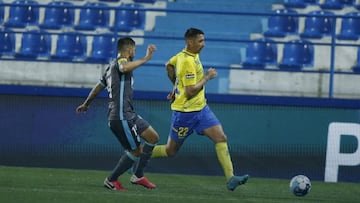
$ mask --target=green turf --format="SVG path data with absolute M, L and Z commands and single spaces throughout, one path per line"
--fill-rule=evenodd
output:
M 145 203 L 159 202 L 160 203 L 198 203 L 202 202 L 211 203 L 242 202 L 255 202 L 264 203 L 269 202 L 280 203 L 284 202 L 288 203 L 305 202 L 332 202 L 336 203 L 351 202 L 360 202 L 360 184 L 350 183 L 327 183 L 312 181 L 312 188 L 309 194 L 304 197 L 297 197 L 291 194 L 289 190 L 289 180 L 250 178 L 247 184 L 237 188 L 234 192 L 226 190 L 224 177 L 162 174 L 147 173 L 148 178 L 157 184 L 158 188 L 154 190 L 150 190 L 136 185 L 131 185 L 129 181 L 130 175 L 125 173 L 121 178 L 124 186 L 129 190 L 124 192 L 106 190 L 102 185 L 103 180 L 108 173 L 107 171 L 36 168 L 12 167 L 0 166 L 0 202 L 9 203 L 15 202 L 38 203 L 42 202 L 51 203 L 95 202 L 128 203 L 128 202 Z

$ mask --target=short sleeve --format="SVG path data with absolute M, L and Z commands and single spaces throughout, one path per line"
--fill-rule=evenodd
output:
M 183 69 L 182 77 L 181 79 L 185 87 L 186 86 L 195 85 L 196 83 L 196 69 L 194 65 L 194 64 L 187 60 L 186 59 L 182 65 L 183 66 L 182 71 Z

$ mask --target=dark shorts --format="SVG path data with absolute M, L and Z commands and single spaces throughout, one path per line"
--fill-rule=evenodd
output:
M 134 150 L 139 147 L 140 143 L 141 143 L 141 139 L 140 134 L 144 131 L 150 126 L 148 122 L 139 116 L 138 116 L 131 120 L 110 120 L 109 122 L 109 126 L 112 131 L 123 147 L 127 150 Z
M 171 124 L 170 135 L 171 139 L 177 142 L 183 142 L 188 136 L 192 134 L 195 129 L 197 134 L 202 135 L 204 130 L 213 126 L 220 125 L 220 122 L 208 106 L 205 106 L 201 111 L 193 112 L 183 112 L 173 111 Z

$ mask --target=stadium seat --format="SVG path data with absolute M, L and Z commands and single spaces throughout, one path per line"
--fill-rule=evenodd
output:
M 310 15 L 315 15 L 311 16 L 306 17 L 305 21 L 305 25 L 304 32 L 299 35 L 303 38 L 314 38 L 319 39 L 326 35 L 331 35 L 334 30 L 335 26 L 335 18 L 333 18 L 334 15 L 335 14 L 329 11 L 317 10 L 318 11 L 314 11 L 307 13 Z M 319 15 L 319 16 L 314 16 L 317 15 Z
M 154 3 L 157 1 L 155 0 L 132 0 L 136 3 Z
M 75 29 L 84 30 L 94 30 L 97 28 L 108 28 L 109 26 L 109 22 L 110 10 L 109 10 L 105 8 L 102 8 L 107 6 L 107 4 L 103 3 L 90 2 L 83 5 L 89 8 L 82 8 L 80 11 L 79 23 L 75 28 Z
M 277 46 L 272 40 L 266 39 L 259 39 L 248 43 L 246 49 L 246 58 L 242 65 L 243 65 L 244 68 L 263 68 L 267 65 L 275 65 L 277 62 Z
M 110 34 L 99 34 L 94 36 L 93 38 L 91 55 L 88 60 L 92 62 L 108 63 L 111 59 L 117 57 L 115 56 L 116 44 L 114 34 L 108 33 Z
M 5 24 L 6 27 L 23 28 L 27 26 L 34 25 L 38 26 L 39 16 L 39 7 L 36 6 L 38 5 L 37 1 L 27 0 L 17 0 L 12 3 L 11 4 L 9 14 L 9 18 L 7 22 Z
M 1 6 L 0 9 L 0 26 L 2 24 L 4 20 L 5 10 L 3 6 Z M 0 3 L 3 3 L 1 0 L 0 1 Z
M 360 47 L 358 47 L 357 55 L 357 59 L 356 63 L 352 68 L 353 72 L 360 73 Z
M 15 51 L 15 33 L 14 33 L 10 30 L 2 28 L 0 30 L 0 56 L 5 55 L 13 55 Z
M 319 4 L 318 3 L 319 0 L 285 0 L 284 5 L 287 8 L 305 8 L 309 5 Z
M 346 16 L 348 18 L 342 18 L 340 32 L 337 36 L 337 39 L 344 40 L 358 40 L 360 35 L 360 13 L 358 12 L 349 12 L 351 13 L 347 13 Z
M 142 8 L 142 6 L 138 4 L 122 4 L 115 12 L 115 18 L 114 25 L 112 28 L 112 30 L 120 32 L 129 32 L 136 29 L 142 29 L 142 31 L 145 27 L 145 12 L 140 10 L 137 10 L 137 8 Z
M 297 34 L 298 30 L 298 17 L 292 15 L 297 13 L 297 12 L 293 10 L 289 9 L 278 9 L 271 11 L 276 15 L 268 17 L 268 30 L 263 33 L 267 37 L 284 37 L 289 34 Z
M 109 2 L 120 2 L 122 0 L 100 0 L 98 1 Z
M 70 27 L 74 26 L 74 14 L 75 16 L 74 8 L 70 8 L 74 5 L 70 2 L 60 1 L 53 1 L 48 4 L 49 7 L 45 7 L 45 14 L 44 21 L 40 26 L 41 28 L 46 29 L 59 29 L 63 27 Z
M 43 31 L 37 30 L 32 31 L 26 32 L 22 34 L 21 45 L 19 53 L 15 54 L 17 58 L 36 58 L 40 56 L 41 57 L 48 57 L 50 56 L 51 48 L 51 40 L 50 35 Z
M 279 64 L 279 68 L 285 70 L 299 70 L 304 67 L 307 66 L 313 66 L 314 52 L 313 44 L 310 42 L 302 40 L 292 40 L 289 42 L 284 44 L 283 53 L 283 57 L 281 63 Z
M 56 52 L 54 56 L 51 57 L 54 59 L 67 60 L 71 60 L 75 59 L 82 60 L 86 57 L 87 45 L 86 37 L 83 35 L 77 32 L 66 32 L 58 35 L 58 37 L 56 45 Z
M 323 9 L 327 9 L 340 10 L 344 8 L 344 7 L 348 5 L 351 6 L 354 4 L 354 0 L 325 0 L 324 3 L 320 4 L 320 7 Z

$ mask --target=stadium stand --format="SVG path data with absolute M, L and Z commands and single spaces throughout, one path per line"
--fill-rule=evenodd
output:
M 114 31 L 119 32 L 117 31 L 124 32 L 130 32 L 130 31 L 138 29 L 143 30 L 145 27 L 145 12 L 144 12 L 138 9 L 142 8 L 142 6 L 138 4 L 122 4 L 119 9 L 115 11 L 115 16 L 114 25 L 111 29 Z
M 305 23 L 304 32 L 299 35 L 303 38 L 314 38 L 319 39 L 323 37 L 323 36 L 327 36 L 331 35 L 334 30 L 335 26 L 334 24 L 335 22 L 334 18 L 331 16 L 334 16 L 333 12 L 329 11 L 318 10 L 316 11 L 312 11 L 308 13 L 311 16 L 306 17 Z
M 25 28 L 26 26 L 37 25 L 38 25 L 39 17 L 39 7 L 37 7 L 38 3 L 37 1 L 29 0 L 15 0 L 10 7 L 10 11 L 9 18 L 7 22 L 5 22 L 5 26 L 9 27 L 20 28 Z
M 7 29 L 1 28 L 0 37 L 0 56 L 5 56 L 3 55 L 9 56 L 13 55 L 15 51 L 15 35 L 11 30 Z
M 318 5 L 319 1 L 320 0 L 285 0 L 284 2 L 284 6 L 287 8 L 305 8 L 310 5 Z
M 341 30 L 339 34 L 337 36 L 338 39 L 343 40 L 356 40 L 359 38 L 360 34 L 360 13 L 358 12 L 351 12 L 346 14 L 346 16 L 349 18 L 343 18 L 341 22 Z
M 246 52 L 246 58 L 242 65 L 243 65 L 244 68 L 258 68 L 262 69 L 266 67 L 264 66 L 271 65 L 277 65 L 277 46 L 273 41 L 269 39 L 261 38 L 262 39 L 257 39 L 247 43 Z
M 296 14 L 298 13 L 294 10 L 288 9 L 275 9 L 277 10 L 273 10 L 273 13 L 279 15 L 270 16 L 268 19 L 268 30 L 263 33 L 267 37 L 284 37 L 290 34 L 297 34 L 298 32 L 298 25 L 299 27 L 298 17 L 290 14 Z
M 320 4 L 320 7 L 323 9 L 329 9 L 340 10 L 344 8 L 346 6 L 352 6 L 354 2 L 354 0 L 325 0 L 324 3 Z
M 116 54 L 115 49 L 116 51 L 116 43 L 114 35 L 112 33 L 108 33 L 106 34 L 102 34 L 96 35 L 93 37 L 91 54 L 88 59 L 88 60 L 92 62 L 103 63 L 108 63 L 111 59 L 116 57 L 115 54 Z
M 0 7 L 0 25 L 3 24 L 5 12 L 4 7 Z M 1 4 L 3 2 L 1 1 L 0 1 Z
M 357 50 L 357 58 L 356 63 L 352 68 L 353 71 L 357 73 L 360 73 L 360 47 L 358 47 Z
M 314 48 L 311 42 L 310 42 L 303 40 L 293 40 L 284 45 L 282 62 L 279 64 L 279 68 L 285 70 L 298 70 L 304 67 L 305 66 L 310 66 L 310 68 L 313 64 L 314 56 Z
M 40 26 L 41 28 L 46 29 L 59 29 L 65 27 L 74 27 L 75 9 L 71 8 L 74 5 L 70 2 L 62 1 L 53 1 L 48 4 L 48 7 L 45 8 L 45 14 L 44 21 Z
M 30 58 L 34 59 L 38 57 L 49 57 L 51 53 L 51 39 L 49 34 L 43 31 L 39 30 L 32 30 L 22 34 L 21 47 L 19 53 L 16 54 L 16 58 Z
M 107 4 L 103 3 L 93 2 L 88 2 L 83 6 L 85 7 L 80 10 L 79 22 L 77 26 L 75 26 L 75 29 L 82 30 L 94 30 L 98 28 L 108 28 L 110 25 L 110 11 L 106 8 Z
M 58 35 L 58 37 L 56 47 L 56 51 L 55 55 L 52 56 L 53 59 L 64 60 L 83 60 L 86 58 L 87 52 L 87 44 L 86 37 L 80 33 L 76 32 L 66 32 Z
M 123 36 L 133 36 L 138 46 L 137 57 L 142 56 L 148 43 L 155 43 L 158 49 L 152 61 L 154 68 L 162 67 L 171 55 L 184 48 L 183 33 L 189 27 L 198 27 L 205 31 L 206 37 L 206 48 L 202 51 L 201 57 L 205 67 L 213 65 L 223 70 L 214 90 L 210 88 L 212 92 L 221 92 L 220 83 L 229 79 L 230 71 L 234 68 L 287 71 L 287 67 L 297 67 L 290 70 L 304 71 L 302 67 L 311 66 L 312 70 L 330 71 L 330 62 L 331 44 L 327 45 L 321 43 L 331 43 L 332 31 L 336 30 L 337 43 L 344 39 L 357 46 L 359 37 L 358 10 L 354 12 L 356 2 L 352 5 L 345 0 L 341 1 L 343 8 L 339 10 L 322 8 L 323 0 L 272 0 L 256 3 L 252 0 L 235 1 L 231 0 L 214 1 L 194 0 L 179 0 L 175 1 L 159 0 L 124 0 L 120 1 L 104 0 L 99 1 L 71 0 L 54 1 L 48 0 L 43 1 L 33 0 L 1 0 L 8 4 L 0 7 L 0 24 L 3 18 L 3 27 L 13 29 L 13 31 L 7 32 L 0 30 L 2 37 L 7 33 L 7 40 L 11 32 L 12 38 L 10 52 L 4 50 L 3 45 L 1 51 L 6 59 L 13 57 L 17 60 L 33 58 L 39 59 L 36 54 L 38 47 L 31 49 L 31 38 L 34 42 L 38 40 L 34 33 L 30 33 L 29 25 L 40 33 L 47 32 L 51 42 L 48 46 L 51 50 L 50 57 L 46 57 L 48 53 L 44 45 L 40 52 L 41 60 L 57 63 L 62 62 L 78 62 L 92 64 L 105 64 L 115 55 L 114 51 L 107 49 L 116 37 Z M 350 70 L 356 60 L 350 49 L 344 46 L 340 49 L 336 48 L 335 70 Z M 312 49 L 307 50 L 311 54 L 303 59 L 297 59 L 288 55 L 292 53 L 304 53 L 293 47 L 285 45 L 294 40 L 306 40 L 312 43 Z M 24 17 L 15 17 L 19 13 L 30 16 L 31 21 L 20 23 Z M 167 8 L 163 11 L 147 11 L 148 8 Z M 70 44 L 64 44 L 70 40 L 79 47 L 72 49 Z M 77 33 L 77 37 L 64 37 L 69 33 Z M 23 24 L 14 28 L 12 24 Z M 26 12 L 23 5 L 29 5 Z M 146 76 L 145 71 L 138 74 Z M 297 64 L 290 63 L 291 59 Z M 161 83 L 156 86 L 162 88 Z M 259 13 L 254 16 L 252 12 Z M 291 48 L 293 52 L 287 52 Z

